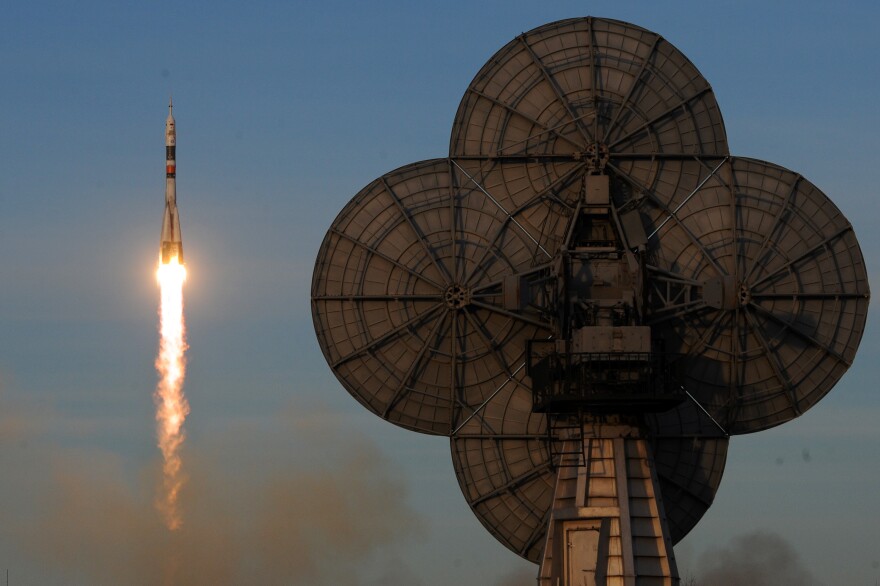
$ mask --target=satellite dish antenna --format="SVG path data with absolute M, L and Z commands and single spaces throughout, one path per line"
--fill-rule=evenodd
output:
M 804 177 L 770 163 L 729 156 L 723 121 L 710 86 L 683 54 L 656 33 L 616 20 L 584 18 L 550 23 L 515 38 L 491 58 L 469 85 L 453 122 L 449 157 L 414 163 L 381 176 L 356 195 L 335 219 L 320 248 L 312 283 L 313 318 L 321 350 L 341 384 L 368 410 L 406 429 L 450 437 L 453 462 L 462 492 L 479 520 L 503 545 L 539 565 L 540 585 L 678 583 L 672 546 L 692 529 L 712 503 L 721 479 L 730 435 L 766 429 L 798 416 L 822 398 L 852 363 L 865 324 L 869 294 L 865 265 L 851 226 L 833 203 Z

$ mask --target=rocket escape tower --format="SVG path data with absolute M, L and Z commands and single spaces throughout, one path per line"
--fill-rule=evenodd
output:
M 387 173 L 362 189 L 336 217 L 319 250 L 312 282 L 313 320 L 324 357 L 345 389 L 374 414 L 406 429 L 449 437 L 452 459 L 463 495 L 485 528 L 509 549 L 536 564 L 539 586 L 673 586 L 679 583 L 673 548 L 709 509 L 721 480 L 730 436 L 773 428 L 803 413 L 828 393 L 853 361 L 865 325 L 869 296 L 866 267 L 850 223 L 829 199 L 803 176 L 768 162 L 730 156 L 722 118 L 711 87 L 689 60 L 661 36 L 631 24 L 598 17 L 552 22 L 516 37 L 488 61 L 467 88 L 453 123 L 449 157 L 417 162 Z

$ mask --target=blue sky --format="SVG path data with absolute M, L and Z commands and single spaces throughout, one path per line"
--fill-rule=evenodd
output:
M 363 410 L 335 381 L 316 346 L 308 298 L 313 262 L 325 231 L 344 204 L 370 180 L 405 163 L 446 155 L 452 118 L 468 82 L 489 57 L 517 34 L 555 19 L 591 15 L 627 20 L 665 36 L 691 59 L 713 86 L 726 124 L 732 154 L 769 160 L 800 172 L 827 193 L 854 224 L 875 285 L 880 255 L 876 177 L 880 140 L 877 5 L 871 2 L 671 2 L 325 2 L 31 2 L 6 5 L 0 24 L 0 247 L 0 460 L 0 570 L 10 569 L 10 584 L 156 583 L 173 564 L 191 567 L 188 583 L 245 583 L 259 575 L 268 583 L 334 584 L 344 576 L 359 584 L 528 584 L 532 567 L 504 549 L 476 522 L 457 487 L 445 440 L 399 430 Z M 871 316 L 854 366 L 827 398 L 796 422 L 732 441 L 724 482 L 709 513 L 676 550 L 683 573 L 698 573 L 707 552 L 727 547 L 732 538 L 760 529 L 777 534 L 797 552 L 818 584 L 874 584 L 880 577 L 880 400 L 876 319 Z M 158 294 L 154 279 L 164 185 L 163 127 L 169 93 L 173 94 L 178 130 L 178 199 L 190 275 L 185 291 L 190 349 L 186 391 L 192 405 L 185 456 L 192 483 L 186 503 L 190 528 L 172 540 L 161 531 L 152 509 L 157 467 L 152 401 Z

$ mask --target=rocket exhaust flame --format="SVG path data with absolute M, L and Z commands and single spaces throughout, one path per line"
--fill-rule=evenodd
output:
M 157 409 L 156 416 L 159 447 L 163 456 L 163 490 L 156 504 L 168 528 L 173 531 L 181 526 L 182 520 L 178 505 L 179 493 L 185 481 L 180 453 L 185 437 L 183 424 L 189 412 L 189 405 L 183 393 L 183 385 L 186 365 L 185 354 L 187 347 L 185 339 L 185 326 L 183 310 L 183 285 L 186 275 L 186 268 L 174 257 L 168 264 L 160 262 L 157 274 L 161 292 L 160 317 L 160 340 L 159 353 L 155 363 L 159 376 L 159 380 L 154 397 Z

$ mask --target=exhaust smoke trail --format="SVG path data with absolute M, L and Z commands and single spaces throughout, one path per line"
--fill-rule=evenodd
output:
M 189 412 L 189 405 L 183 393 L 186 360 L 185 324 L 183 310 L 183 285 L 186 275 L 186 269 L 175 256 L 169 263 L 160 263 L 157 274 L 161 292 L 160 314 L 160 338 L 159 353 L 155 364 L 160 378 L 154 396 L 157 410 L 156 415 L 158 438 L 158 444 L 163 456 L 163 489 L 155 504 L 169 530 L 175 531 L 181 527 L 182 520 L 178 505 L 179 493 L 185 481 L 180 453 L 185 437 L 183 424 Z

